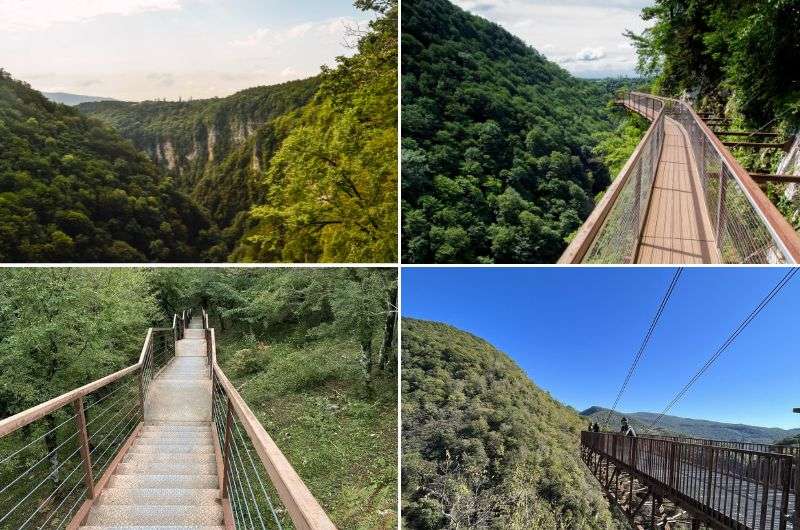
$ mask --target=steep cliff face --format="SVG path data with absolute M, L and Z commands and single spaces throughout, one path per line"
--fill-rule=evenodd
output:
M 253 203 L 252 185 L 245 180 L 265 166 L 267 161 L 260 157 L 271 150 L 258 149 L 257 132 L 280 116 L 302 107 L 310 101 L 320 84 L 318 77 L 270 86 L 247 89 L 225 98 L 181 102 L 149 101 L 138 103 L 110 101 L 86 103 L 78 106 L 81 113 L 98 118 L 111 125 L 143 151 L 184 190 L 208 208 L 217 223 L 224 228 L 230 225 L 238 213 L 247 211 Z M 234 166 L 247 170 L 227 174 L 224 170 Z M 226 196 L 232 192 L 235 198 L 231 200 Z
M 221 160 L 234 148 L 246 141 L 263 124 L 288 111 L 303 106 L 311 99 L 319 84 L 319 79 L 315 78 L 289 82 L 278 85 L 247 89 L 225 98 L 179 102 L 149 101 L 139 103 L 121 102 L 94 102 L 80 105 L 79 110 L 109 123 L 134 142 L 137 147 L 150 153 L 152 158 L 167 168 L 183 175 L 196 175 L 203 172 L 207 163 Z M 175 155 L 166 155 L 171 150 Z

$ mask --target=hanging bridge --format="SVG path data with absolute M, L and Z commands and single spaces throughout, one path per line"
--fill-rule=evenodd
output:
M 335 529 L 334 525 L 220 368 L 217 362 L 215 333 L 204 310 L 194 317 L 190 310 L 174 316 L 172 327 L 148 329 L 138 363 L 0 421 L 0 528 L 135 529 L 177 528 L 190 529 Z
M 773 147 L 786 145 L 775 143 L 731 141 L 722 142 L 708 125 L 725 125 L 725 121 L 699 116 L 691 106 L 683 101 L 631 91 L 623 96 L 617 103 L 651 121 L 650 127 L 621 171 L 561 257 L 558 263 L 636 263 L 669 264 L 710 263 L 797 263 L 800 259 L 800 237 L 762 191 L 754 178 L 769 179 L 769 175 L 751 176 L 728 151 L 727 146 Z M 736 136 L 737 131 L 720 131 L 720 134 Z
M 660 436 L 629 436 L 619 433 L 585 431 L 581 433 L 581 454 L 584 461 L 603 487 L 609 500 L 620 508 L 637 527 L 650 529 L 688 527 L 698 529 L 702 526 L 721 529 L 787 530 L 800 529 L 796 492 L 800 489 L 798 466 L 800 447 L 794 447 Z M 666 510 L 667 503 L 678 509 L 678 513 Z

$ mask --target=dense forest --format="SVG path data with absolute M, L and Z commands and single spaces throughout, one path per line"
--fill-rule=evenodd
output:
M 402 338 L 402 440 L 403 460 L 402 464 L 403 518 L 409 528 L 423 529 L 460 528 L 615 528 L 617 524 L 597 483 L 581 461 L 579 453 L 579 432 L 587 423 L 574 410 L 559 403 L 533 383 L 511 359 L 482 339 L 445 324 L 404 318 Z
M 126 141 L 98 121 L 84 117 L 71 107 L 50 102 L 44 96 L 0 69 L 0 262 L 77 262 L 200 261 L 204 247 L 213 241 L 214 228 L 205 211 L 157 170 L 156 166 Z
M 209 251 L 209 259 L 238 261 L 349 262 L 391 262 L 396 260 L 397 218 L 397 0 L 357 0 L 356 7 L 378 13 L 358 42 L 356 55 L 338 58 L 335 68 L 324 67 L 318 77 L 267 87 L 252 88 L 221 99 L 178 102 L 87 102 L 78 107 L 85 113 L 103 120 L 144 151 L 187 193 L 205 207 L 220 231 Z
M 403 259 L 407 262 L 555 262 L 567 244 L 567 240 L 592 210 L 594 196 L 608 186 L 612 175 L 592 150 L 597 142 L 594 133 L 614 130 L 620 115 L 609 111 L 608 102 L 612 99 L 614 84 L 579 80 L 497 25 L 463 11 L 446 0 L 415 0 L 404 3 L 402 26 L 402 139 Z
M 396 527 L 397 386 L 396 269 L 130 269 L 20 268 L 0 270 L 0 420 L 136 362 L 148 326 L 170 326 L 172 312 L 203 305 L 208 308 L 218 337 L 218 354 L 221 366 L 330 517 L 339 528 L 387 529 Z M 29 492 L 31 486 L 48 476 L 47 447 L 66 440 L 36 438 L 46 429 L 41 420 L 25 429 L 23 438 L 0 437 L 0 488 L 37 461 L 40 465 L 11 491 Z M 20 522 L 67 477 L 56 474 L 29 498 L 22 519 L 5 520 Z M 20 499 L 7 492 L 0 499 L 3 515 Z

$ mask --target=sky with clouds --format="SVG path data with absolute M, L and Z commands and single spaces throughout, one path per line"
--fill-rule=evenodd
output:
M 0 0 L 0 66 L 41 91 L 58 91 L 135 101 L 153 99 L 203 98 L 228 95 L 248 87 L 273 84 L 318 74 L 322 64 L 333 65 L 336 56 L 353 54 L 354 30 L 365 29 L 372 15 L 354 9 L 352 0 L 48 0 Z
M 629 28 L 638 34 L 646 27 L 640 16 L 641 8 L 653 3 L 648 0 L 451 0 L 457 5 L 470 12 L 497 23 L 573 74 L 582 77 L 601 77 L 623 75 L 635 75 L 636 52 L 622 33 Z

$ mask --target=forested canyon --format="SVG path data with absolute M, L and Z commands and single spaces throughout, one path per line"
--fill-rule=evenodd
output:
M 157 261 L 386 262 L 396 260 L 397 220 L 397 1 L 356 1 L 355 7 L 376 13 L 367 31 L 361 33 L 353 56 L 337 58 L 336 64 L 312 78 L 247 89 L 227 97 L 192 101 L 89 101 L 72 107 L 48 101 L 42 94 L 3 71 L 0 86 L 0 261 L 65 261 L 130 262 Z

